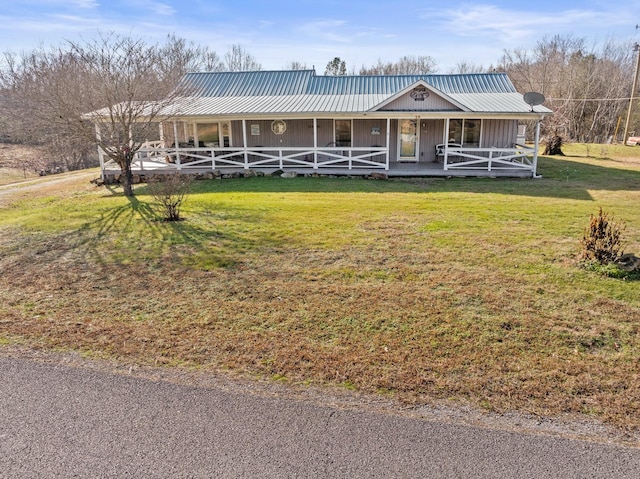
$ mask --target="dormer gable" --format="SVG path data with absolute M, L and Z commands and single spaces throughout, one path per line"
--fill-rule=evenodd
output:
M 423 80 L 418 80 L 376 106 L 370 111 L 469 111 L 463 105 L 457 102 L 441 91 L 433 87 Z

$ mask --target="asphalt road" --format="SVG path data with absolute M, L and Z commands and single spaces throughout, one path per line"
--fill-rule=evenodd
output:
M 640 478 L 640 449 L 573 439 L 443 423 L 396 415 L 328 406 L 292 398 L 263 395 L 214 387 L 192 386 L 105 371 L 47 363 L 22 358 L 0 357 L 0 478 L 100 477 L 146 478 L 538 478 Z

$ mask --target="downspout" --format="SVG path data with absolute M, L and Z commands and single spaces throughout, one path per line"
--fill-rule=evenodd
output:
M 539 118 L 536 123 L 535 139 L 534 146 L 533 169 L 533 178 L 541 178 L 541 176 L 537 174 L 537 166 L 539 146 L 541 120 Z

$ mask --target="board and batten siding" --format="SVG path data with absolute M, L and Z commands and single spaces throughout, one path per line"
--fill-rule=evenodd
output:
M 243 142 L 243 130 L 242 121 L 230 121 L 231 125 L 231 146 L 242 146 Z
M 435 145 L 443 143 L 445 120 L 435 120 L 423 119 L 420 123 L 420 151 L 419 162 L 436 162 L 436 154 Z
M 271 128 L 273 120 L 246 120 L 247 136 L 247 147 L 301 147 L 308 148 L 313 146 L 313 119 L 303 119 L 301 120 L 284 120 L 286 124 L 286 129 L 284 133 L 278 135 L 274 133 Z M 242 122 L 240 122 L 240 138 L 242 138 Z
M 313 148 L 314 142 L 313 119 L 297 119 L 285 120 L 287 127 L 283 135 L 277 135 L 271 131 L 272 120 L 246 120 L 246 129 L 247 147 L 265 147 L 269 148 L 286 147 Z M 481 147 L 487 148 L 494 147 L 498 148 L 513 147 L 517 140 L 518 130 L 518 121 L 503 119 L 482 119 Z M 352 147 L 385 147 L 387 138 L 387 121 L 382 119 L 352 119 Z M 419 162 L 436 162 L 435 146 L 444 142 L 445 121 L 440 119 L 420 119 Z M 317 144 L 319 148 L 334 146 L 334 119 L 317 119 Z M 398 119 L 390 121 L 389 150 L 391 161 L 397 161 Z M 231 125 L 232 146 L 242 146 L 243 136 L 243 125 L 241 120 L 233 120 Z M 186 141 L 182 137 L 183 128 L 178 128 L 180 141 Z M 173 131 L 166 131 L 167 136 L 172 139 Z
M 435 119 L 421 119 L 419 127 L 420 131 L 419 146 L 419 151 L 418 162 L 423 163 L 436 162 L 435 146 L 443 142 L 445 120 Z M 391 162 L 398 162 L 398 128 L 399 120 L 391 120 L 389 153 Z
M 518 128 L 518 120 L 488 119 L 484 119 L 482 122 L 482 147 L 489 148 L 493 147 L 500 148 L 510 148 L 514 146 L 517 140 Z
M 353 121 L 352 142 L 352 147 L 386 147 L 386 119 L 377 119 L 357 120 L 357 119 Z
M 285 120 L 287 130 L 281 135 L 274 134 L 271 129 L 272 120 L 246 120 L 247 136 L 247 147 L 300 147 L 309 148 L 314 146 L 313 119 L 297 119 L 293 120 Z M 355 119 L 352 123 L 352 147 L 367 147 L 374 146 L 383 148 L 386 144 L 386 120 L 372 119 L 361 120 Z M 317 127 L 317 144 L 319 148 L 334 146 L 334 121 L 330 119 L 319 119 L 316 121 Z M 232 127 L 233 145 L 239 146 L 243 137 L 242 121 L 232 121 Z
M 389 160 L 391 162 L 398 162 L 398 120 L 394 119 L 390 123 L 390 129 Z
M 317 143 L 319 148 L 330 146 L 334 146 L 334 124 L 333 120 L 329 119 L 317 119 L 317 134 L 318 138 Z M 313 144 L 311 142 L 311 147 Z
M 460 111 L 460 108 L 459 108 L 450 102 L 439 96 L 431 93 L 428 97 L 421 101 L 414 100 L 409 94 L 406 94 L 384 106 L 380 111 Z

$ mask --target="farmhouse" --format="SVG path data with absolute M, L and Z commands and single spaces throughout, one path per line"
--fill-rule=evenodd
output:
M 317 75 L 314 70 L 188 73 L 183 81 L 193 87 L 193 94 L 180 102 L 179 112 L 160 125 L 157 138 L 148 140 L 138 153 L 133 164 L 134 172 L 147 172 L 160 169 L 202 173 L 210 171 L 289 170 L 302 174 L 313 173 L 364 175 L 380 172 L 389 175 L 451 176 L 499 176 L 536 177 L 540 122 L 551 111 L 541 105 L 527 103 L 505 73 L 438 75 L 330 76 Z M 525 146 L 521 131 L 525 125 L 533 125 L 533 144 Z M 103 174 L 115 174 L 117 166 L 100 155 Z

